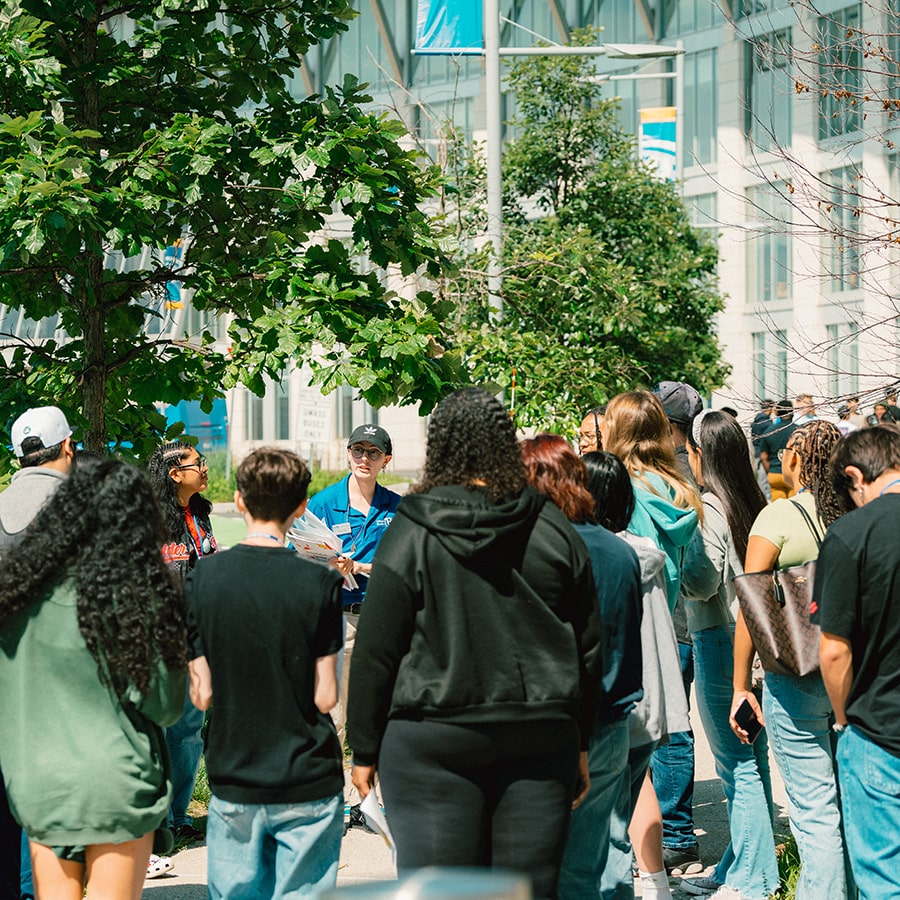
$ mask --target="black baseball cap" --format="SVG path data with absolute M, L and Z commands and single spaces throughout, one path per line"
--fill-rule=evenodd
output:
M 387 455 L 392 455 L 392 444 L 391 439 L 387 431 L 379 426 L 374 424 L 365 424 L 359 426 L 353 430 L 348 440 L 348 447 L 360 443 L 369 443 L 381 450 Z
M 682 425 L 689 425 L 692 420 L 703 408 L 703 399 L 697 390 L 687 383 L 672 381 L 662 381 L 652 390 L 660 401 L 669 420 Z

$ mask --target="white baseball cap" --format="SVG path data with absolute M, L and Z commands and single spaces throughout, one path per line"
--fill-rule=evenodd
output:
M 53 447 L 72 435 L 73 432 L 61 410 L 53 406 L 30 408 L 14 422 L 11 432 L 14 453 L 17 458 L 23 458 L 22 442 L 27 438 L 36 437 L 40 439 L 44 448 Z

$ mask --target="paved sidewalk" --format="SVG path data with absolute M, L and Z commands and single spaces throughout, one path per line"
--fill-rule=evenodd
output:
M 725 803 L 708 744 L 701 729 L 696 736 L 696 772 L 694 806 L 695 825 L 704 862 L 711 866 L 719 859 L 729 840 Z M 395 877 L 388 850 L 379 836 L 367 834 L 358 829 L 350 829 L 342 843 L 337 885 L 348 885 L 366 881 L 385 880 Z M 143 900 L 203 900 L 206 896 L 206 846 L 199 846 L 182 851 L 175 856 L 175 869 L 163 876 L 145 883 Z M 775 833 L 783 836 L 789 833 L 784 788 L 776 766 L 771 760 L 773 791 L 778 816 Z M 640 896 L 639 884 L 635 882 L 636 895 Z M 672 879 L 673 889 L 679 880 Z M 696 714 L 692 712 L 693 721 L 697 720 Z M 680 891 L 675 896 L 686 896 Z

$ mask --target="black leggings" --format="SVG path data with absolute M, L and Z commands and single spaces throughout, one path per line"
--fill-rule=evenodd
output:
M 20 893 L 19 881 L 20 877 L 21 833 L 19 826 L 13 818 L 8 806 L 7 798 L 2 778 L 0 774 L 0 900 L 18 900 Z
M 513 869 L 530 875 L 536 900 L 553 900 L 557 895 L 557 884 L 578 772 L 578 729 L 574 721 L 530 722 L 461 725 L 432 721 L 390 720 L 380 750 L 379 770 L 386 811 L 397 846 L 400 873 L 427 866 L 471 866 Z

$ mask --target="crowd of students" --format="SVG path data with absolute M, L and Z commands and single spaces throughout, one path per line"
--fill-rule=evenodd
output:
M 668 873 L 700 858 L 682 826 L 667 847 L 667 819 L 684 816 L 684 793 L 665 773 L 689 747 L 688 661 L 696 671 L 696 700 L 727 800 L 732 844 L 712 871 L 680 883 L 691 894 L 762 900 L 778 888 L 767 746 L 784 779 L 802 864 L 797 898 L 900 897 L 900 802 L 899 633 L 900 432 L 889 424 L 843 431 L 809 413 L 756 430 L 770 477 L 761 481 L 749 439 L 730 412 L 705 410 L 690 386 L 667 382 L 650 391 L 626 391 L 584 417 L 577 454 L 563 438 L 543 433 L 521 442 L 503 403 L 481 389 L 462 389 L 439 403 L 429 422 L 424 473 L 402 501 L 376 482 L 392 452 L 390 436 L 377 425 L 360 426 L 348 439 L 348 476 L 310 504 L 344 545 L 332 568 L 306 561 L 285 542 L 288 529 L 307 510 L 308 468 L 293 452 L 271 447 L 254 451 L 237 468 L 235 502 L 248 527 L 241 544 L 219 553 L 210 523 L 205 460 L 189 442 L 164 444 L 144 472 L 112 459 L 76 453 L 65 416 L 52 406 L 27 411 L 14 425 L 11 438 L 22 468 L 0 502 L 0 762 L 10 811 L 0 807 L 0 896 L 19 897 L 16 826 L 24 828 L 38 898 L 139 897 L 144 877 L 167 871 L 172 840 L 198 836 L 186 811 L 201 751 L 200 731 L 207 708 L 206 762 L 212 795 L 207 828 L 210 897 L 309 898 L 335 883 L 344 816 L 343 746 L 331 715 L 340 700 L 360 800 L 378 785 L 395 838 L 400 873 L 431 865 L 504 867 L 529 874 L 536 900 L 634 897 L 634 863 L 644 898 L 672 897 Z M 754 668 L 753 639 L 736 605 L 734 577 L 818 560 L 810 614 L 822 627 L 821 671 L 799 676 Z M 743 702 L 765 729 L 755 741 L 736 712 Z M 769 504 L 762 488 L 786 494 Z

